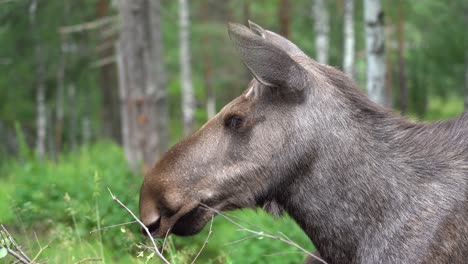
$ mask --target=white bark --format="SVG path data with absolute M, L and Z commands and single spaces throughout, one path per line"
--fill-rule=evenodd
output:
M 385 76 L 386 72 L 385 55 L 384 14 L 382 9 L 380 0 L 364 0 L 365 27 L 366 41 L 367 72 L 367 90 L 369 98 L 373 101 L 381 105 L 385 105 L 387 101 L 386 99 L 385 82 L 386 84 Z
M 328 63 L 329 51 L 329 15 L 327 5 L 327 0 L 314 0 L 314 3 L 312 12 L 314 19 L 315 40 L 316 50 L 316 59 L 319 63 L 326 64 Z
M 208 119 L 212 118 L 215 114 L 216 116 L 216 107 L 215 96 L 213 95 L 207 97 L 207 101 L 206 105 L 207 111 L 207 115 Z
M 465 95 L 464 106 L 465 112 L 468 112 L 468 52 L 466 53 L 465 62 L 466 60 L 465 65 Z
M 74 83 L 70 83 L 67 88 L 67 99 L 68 103 L 67 106 L 69 119 L 68 122 L 68 140 L 70 143 L 70 149 L 76 149 L 77 145 L 77 118 L 78 120 L 76 105 L 76 87 Z
M 34 53 L 35 51 L 36 69 L 36 115 L 36 152 L 38 157 L 42 159 L 45 155 L 46 147 L 47 115 L 45 95 L 44 73 L 45 75 L 44 68 L 43 53 L 38 32 L 37 26 L 36 15 L 37 17 L 38 0 L 31 0 L 29 8 L 29 14 L 31 31 L 35 48 Z
M 167 103 L 165 87 L 165 74 L 164 70 L 160 18 L 160 0 L 134 0 L 132 1 L 120 1 L 119 9 L 122 19 L 122 25 L 120 39 L 118 45 L 118 60 L 119 82 L 121 102 L 122 126 L 123 139 L 126 157 L 130 165 L 137 172 L 141 161 L 144 165 L 148 169 L 166 149 L 168 139 L 167 126 Z
M 184 135 L 187 136 L 191 134 L 194 130 L 194 125 L 195 101 L 193 88 L 192 84 L 191 73 L 191 68 L 190 49 L 189 34 L 190 26 L 188 5 L 187 0 L 179 0 L 179 16 L 180 38 L 180 60 L 181 74 L 182 96 L 183 125 Z
M 150 0 L 151 5 L 149 18 L 150 20 L 150 26 L 148 29 L 151 33 L 152 40 L 151 53 L 152 58 L 148 66 L 152 71 L 153 82 L 156 84 L 156 90 L 154 94 L 156 113 L 157 113 L 157 117 L 155 121 L 155 125 L 158 136 L 158 140 L 156 148 L 156 156 L 159 157 L 167 150 L 169 141 L 169 117 L 168 108 L 166 72 L 164 61 L 164 51 L 162 33 L 162 29 L 161 16 L 162 18 L 160 0 Z
M 55 143 L 56 153 L 60 153 L 62 146 L 63 123 L 64 119 L 64 106 L 65 74 L 66 63 L 65 46 L 64 39 L 62 36 L 61 40 L 61 44 L 60 55 L 57 72 L 57 89 L 56 102 L 55 131 Z
M 132 159 L 132 154 L 130 141 L 130 129 L 129 112 L 127 109 L 128 107 L 126 103 L 126 97 L 127 92 L 125 87 L 127 82 L 126 79 L 124 60 L 121 46 L 119 42 L 117 42 L 115 47 L 116 53 L 117 64 L 118 80 L 119 91 L 120 107 L 121 120 L 122 132 L 122 142 L 126 158 L 130 162 Z
M 344 46 L 343 67 L 343 71 L 351 77 L 354 77 L 355 51 L 355 43 L 354 20 L 354 0 L 344 0 Z
M 91 140 L 91 124 L 89 116 L 86 114 L 85 114 L 82 119 L 82 144 L 85 145 L 89 144 L 90 140 Z

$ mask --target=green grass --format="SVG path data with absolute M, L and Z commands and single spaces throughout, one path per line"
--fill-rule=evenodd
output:
M 109 142 L 99 142 L 91 146 L 84 147 L 77 151 L 60 156 L 57 162 L 47 160 L 41 161 L 30 156 L 26 159 L 9 161 L 1 168 L 0 203 L 0 220 L 10 228 L 19 242 L 25 245 L 32 257 L 39 249 L 34 233 L 38 236 L 40 242 L 43 246 L 50 243 L 49 248 L 41 254 L 41 258 L 47 258 L 53 263 L 72 263 L 85 258 L 102 258 L 107 263 L 145 263 L 148 252 L 144 252 L 143 257 L 137 258 L 142 249 L 137 247 L 138 243 L 145 241 L 136 224 L 113 228 L 105 229 L 100 232 L 89 232 L 96 229 L 133 220 L 127 212 L 113 201 L 107 191 L 107 187 L 134 212 L 138 211 L 138 193 L 143 177 L 132 174 L 126 164 L 121 148 Z M 239 231 L 237 227 L 220 217 L 216 217 L 213 226 L 213 233 L 208 244 L 199 258 L 199 263 L 297 263 L 305 258 L 296 250 L 287 246 L 282 242 L 264 238 L 254 238 L 231 245 L 225 245 L 251 234 Z M 287 218 L 274 219 L 262 211 L 242 210 L 232 214 L 274 232 L 280 231 L 286 234 L 293 240 L 309 250 L 314 250 L 308 239 L 291 219 Z M 207 232 L 206 228 L 200 235 L 186 238 L 171 237 L 170 249 L 166 251 L 167 258 L 176 263 L 188 263 L 196 255 L 205 240 Z M 274 253 L 292 251 L 297 253 L 281 256 L 265 256 Z
M 127 165 L 121 148 L 110 142 L 103 141 L 81 148 L 74 152 L 62 154 L 57 161 L 45 160 L 37 160 L 25 144 L 20 143 L 20 158 L 3 162 L 0 171 L 0 222 L 7 225 L 19 242 L 32 257 L 39 249 L 34 233 L 38 235 L 38 240 L 43 246 L 50 243 L 48 248 L 41 254 L 40 259 L 48 258 L 50 263 L 73 263 L 85 258 L 101 258 L 106 263 L 146 263 L 149 252 L 137 246 L 140 242 L 148 242 L 140 233 L 137 224 L 105 229 L 90 234 L 92 230 L 133 220 L 124 209 L 118 206 L 110 197 L 107 187 L 134 212 L 138 211 L 138 195 L 142 177 L 131 172 Z M 295 249 L 279 241 L 266 238 L 253 238 L 234 244 L 228 244 L 250 235 L 219 216 L 214 221 L 212 236 L 197 263 L 300 263 L 305 257 Z M 313 245 L 296 224 L 288 217 L 275 219 L 260 210 L 239 210 L 231 214 L 277 234 L 281 232 L 306 249 L 313 251 Z M 172 263 L 190 263 L 203 244 L 208 231 L 206 226 L 204 231 L 193 237 L 170 237 L 165 255 Z M 463 111 L 463 99 L 454 97 L 447 101 L 433 97 L 429 102 L 427 120 L 452 118 Z M 157 260 L 149 259 L 150 263 L 161 263 Z M 21 132 L 18 128 L 21 142 Z M 286 253 L 283 255 L 268 255 Z

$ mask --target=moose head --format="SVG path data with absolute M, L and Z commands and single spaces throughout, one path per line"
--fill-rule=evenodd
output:
M 200 231 L 216 211 L 204 209 L 204 204 L 219 211 L 260 207 L 276 214 L 286 211 L 316 244 L 322 256 L 332 263 L 457 263 L 465 263 L 467 258 L 468 238 L 468 175 L 466 167 L 468 160 L 468 120 L 466 115 L 454 120 L 429 124 L 413 123 L 370 101 L 345 74 L 329 66 L 319 64 L 305 55 L 299 48 L 288 40 L 249 22 L 249 28 L 236 24 L 229 24 L 229 34 L 243 61 L 254 77 L 242 95 L 232 101 L 195 133 L 168 150 L 145 177 L 140 194 L 140 213 L 142 221 L 154 235 L 162 237 L 170 232 L 179 235 L 193 235 Z
M 275 201 L 276 194 L 303 170 L 312 165 L 308 161 L 314 157 L 304 156 L 309 150 L 303 148 L 306 133 L 315 133 L 304 127 L 304 122 L 313 122 L 310 112 L 315 111 L 314 115 L 320 115 L 319 111 L 328 111 L 317 103 L 321 87 L 315 87 L 318 80 L 308 69 L 308 63 L 313 63 L 301 50 L 288 40 L 272 32 L 265 30 L 250 21 L 250 28 L 236 24 L 229 24 L 229 34 L 243 61 L 255 78 L 251 81 L 243 94 L 228 104 L 199 130 L 167 151 L 147 175 L 141 188 L 140 211 L 142 221 L 155 235 L 164 236 L 168 230 L 176 235 L 191 235 L 200 231 L 211 217 L 213 213 L 202 208 L 200 204 L 205 204 L 218 210 L 230 210 L 240 208 L 264 206 L 276 211 L 282 207 Z M 320 95 L 322 101 L 327 95 Z

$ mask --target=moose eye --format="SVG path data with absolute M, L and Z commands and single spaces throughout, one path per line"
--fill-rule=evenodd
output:
M 236 116 L 232 116 L 226 120 L 225 124 L 228 128 L 235 129 L 239 129 L 243 124 L 243 119 L 240 117 Z

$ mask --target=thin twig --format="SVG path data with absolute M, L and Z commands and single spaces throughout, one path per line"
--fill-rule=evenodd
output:
M 15 1 L 16 0 L 1 0 L 0 3 L 1 4 L 3 4 Z
M 39 241 L 36 233 L 34 232 L 35 237 L 36 241 L 39 246 L 39 250 L 35 256 L 30 262 L 33 263 L 35 263 L 37 258 L 39 257 L 46 248 L 48 248 L 50 243 L 46 244 L 43 248 Z
M 15 258 L 20 262 L 24 264 L 29 264 L 31 263 L 27 260 L 26 260 L 20 255 L 11 249 L 7 247 L 5 247 L 7 250 L 8 254 L 12 255 Z M 0 245 L 0 248 L 2 248 L 4 247 Z
M 291 254 L 304 254 L 301 252 L 286 251 L 284 252 L 280 252 L 269 254 L 264 254 L 263 256 L 269 257 L 274 256 L 282 255 Z
M 171 263 L 162 255 L 158 249 L 155 241 L 148 229 L 140 220 L 138 217 L 136 217 L 134 213 L 126 206 L 113 194 L 109 188 L 107 188 L 113 200 L 116 202 L 128 212 L 138 223 L 143 229 L 150 239 L 154 247 L 155 253 L 164 263 L 169 264 Z
M 131 221 L 129 222 L 118 224 L 107 226 L 101 228 L 95 229 L 89 232 L 89 233 L 93 233 L 99 231 L 112 228 L 122 226 L 131 224 L 136 223 L 138 222 L 136 221 Z
M 236 244 L 253 238 L 259 237 L 259 235 L 251 235 L 235 241 L 226 243 L 224 245 L 226 246 Z
M 9 240 L 13 245 L 16 250 L 26 261 L 31 262 L 30 258 L 27 256 L 21 248 L 16 242 L 8 231 L 3 224 L 0 224 L 0 225 L 2 229 L 8 237 Z M 7 241 L 6 239 L 5 242 Z
M 86 262 L 102 261 L 102 259 L 100 258 L 87 258 L 80 260 L 77 262 L 74 263 L 77 264 L 78 264 Z
M 212 233 L 212 228 L 213 224 L 214 216 L 212 216 L 210 225 L 209 230 L 209 231 L 205 240 L 204 243 L 195 257 L 192 261 L 191 264 L 194 264 L 197 259 L 203 250 L 206 246 Z
M 249 229 L 231 219 L 233 218 L 240 219 L 238 218 L 224 213 L 216 209 L 210 207 L 204 204 L 200 204 L 210 210 L 221 216 L 234 225 L 245 231 L 256 235 L 281 241 L 282 242 L 294 247 L 298 249 L 304 253 L 304 254 L 308 255 L 325 264 L 327 264 L 325 261 L 303 248 L 301 246 L 289 239 L 286 239 L 282 237 L 276 235 L 262 228 L 259 228 L 263 231 L 257 231 Z M 244 220 L 241 220 L 242 222 L 247 223 L 249 223 Z M 249 224 L 249 225 L 254 226 L 256 226 L 250 223 Z
M 162 244 L 161 250 L 161 254 L 163 254 L 167 239 L 169 234 L 171 230 L 171 228 L 169 228 L 166 233 L 165 236 L 165 237 Z
M 108 24 L 116 22 L 118 18 L 117 16 L 107 16 L 109 17 L 104 17 L 93 21 L 85 22 L 80 24 L 68 26 L 60 27 L 58 31 L 59 31 L 60 34 L 66 34 L 80 32 L 88 30 L 92 30 L 98 28 L 99 28 Z

